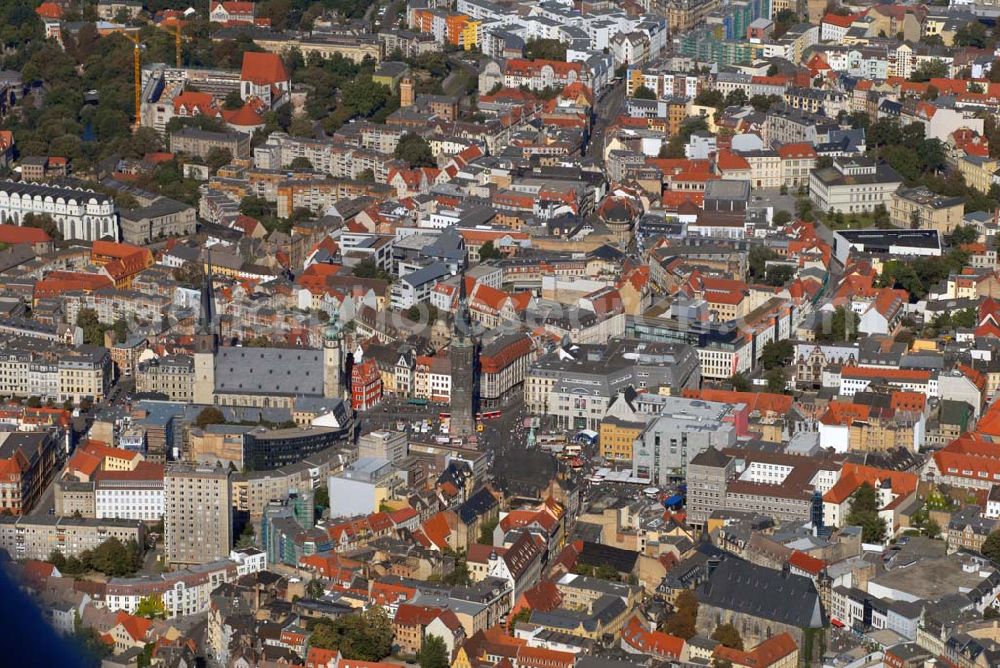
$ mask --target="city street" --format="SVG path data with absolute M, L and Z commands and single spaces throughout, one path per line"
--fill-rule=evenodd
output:
M 600 98 L 596 102 L 594 106 L 595 119 L 586 153 L 587 157 L 598 158 L 602 155 L 604 144 L 604 134 L 608 127 L 622 111 L 624 106 L 626 87 L 624 80 L 613 86 Z

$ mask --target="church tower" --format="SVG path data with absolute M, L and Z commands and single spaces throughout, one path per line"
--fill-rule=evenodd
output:
M 194 377 L 193 398 L 195 404 L 214 404 L 215 375 L 214 370 L 215 356 L 218 345 L 218 338 L 215 328 L 215 309 L 211 259 L 209 254 L 201 290 L 199 319 L 194 338 Z
M 344 371 L 343 366 L 343 335 L 335 314 L 324 330 L 323 352 L 324 364 L 324 398 L 343 398 L 344 387 L 343 376 Z
M 402 78 L 399 84 L 400 98 L 400 107 L 404 108 L 413 106 L 415 103 L 415 95 L 413 79 L 408 74 Z
M 459 301 L 454 320 L 452 337 L 449 349 L 449 357 L 451 364 L 451 415 L 449 433 L 455 436 L 469 437 L 475 433 L 475 419 L 479 404 L 479 355 L 478 342 L 473 334 L 469 315 L 464 270 L 459 275 Z

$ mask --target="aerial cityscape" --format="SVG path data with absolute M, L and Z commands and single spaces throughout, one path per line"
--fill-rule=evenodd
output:
M 1000 1 L 885 2 L 864 0 L 0 0 L 0 620 L 0 665 L 114 668 L 1000 668 Z

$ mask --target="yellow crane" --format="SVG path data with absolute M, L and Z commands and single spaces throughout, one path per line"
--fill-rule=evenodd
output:
M 134 95 L 135 117 L 135 128 L 138 129 L 141 125 L 141 79 L 140 56 L 140 46 L 138 34 L 127 34 L 128 38 L 133 41 L 134 46 L 133 53 L 134 79 Z
M 175 40 L 176 62 L 176 68 L 182 68 L 182 55 L 181 32 L 181 23 L 179 19 L 175 19 Z

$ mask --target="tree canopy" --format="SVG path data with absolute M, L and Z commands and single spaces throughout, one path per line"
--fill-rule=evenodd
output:
M 699 603 L 693 591 L 686 589 L 678 594 L 675 604 L 675 612 L 668 619 L 665 626 L 665 632 L 688 640 L 696 634 L 696 626 Z
M 862 527 L 862 540 L 866 543 L 882 543 L 886 536 L 886 525 L 883 519 L 878 514 L 879 508 L 878 493 L 870 483 L 863 483 L 851 497 L 850 509 L 845 519 L 845 524 L 858 526 Z
M 345 616 L 334 619 L 322 618 L 316 620 L 312 626 L 311 645 L 323 649 L 339 650 L 345 658 L 363 661 L 379 661 L 389 655 L 392 647 L 393 633 L 392 621 L 381 607 L 373 607 L 368 610 L 356 615 Z
M 948 66 L 943 60 L 934 59 L 921 61 L 913 71 L 910 79 L 915 82 L 926 82 L 933 78 L 943 78 L 948 76 Z
M 421 167 L 432 167 L 436 165 L 429 143 L 422 137 L 414 133 L 406 133 L 400 139 L 394 152 L 394 157 L 406 161 L 412 168 Z
M 633 91 L 632 97 L 637 99 L 656 100 L 657 98 L 655 91 L 643 85 L 641 85 Z
M 212 406 L 208 406 L 200 411 L 195 420 L 195 425 L 201 429 L 213 424 L 225 424 L 225 417 L 220 410 Z
M 447 668 L 450 664 L 447 648 L 444 640 L 439 636 L 431 634 L 432 635 L 425 635 L 422 641 L 420 650 L 417 655 L 417 662 L 421 668 Z
M 851 310 L 838 305 L 833 313 L 828 316 L 822 312 L 817 320 L 815 332 L 816 340 L 820 342 L 829 342 L 852 341 L 856 339 L 858 335 L 859 316 Z
M 995 530 L 988 535 L 981 547 L 981 553 L 994 562 L 1000 564 L 1000 530 Z
M 783 367 L 790 363 L 794 354 L 794 348 L 792 343 L 786 339 L 771 341 L 764 345 L 761 351 L 761 364 L 766 370 L 778 367 Z
M 744 650 L 744 644 L 741 636 L 737 628 L 732 623 L 725 623 L 717 626 L 711 637 L 726 647 L 739 650 Z
M 496 249 L 492 241 L 486 241 L 480 248 L 479 253 L 480 261 L 484 261 L 492 259 L 498 259 L 503 257 L 503 255 L 500 251 Z
M 524 48 L 525 58 L 534 60 L 535 59 L 553 60 L 563 62 L 566 60 L 566 45 L 557 39 L 551 39 L 533 38 L 526 40 Z

